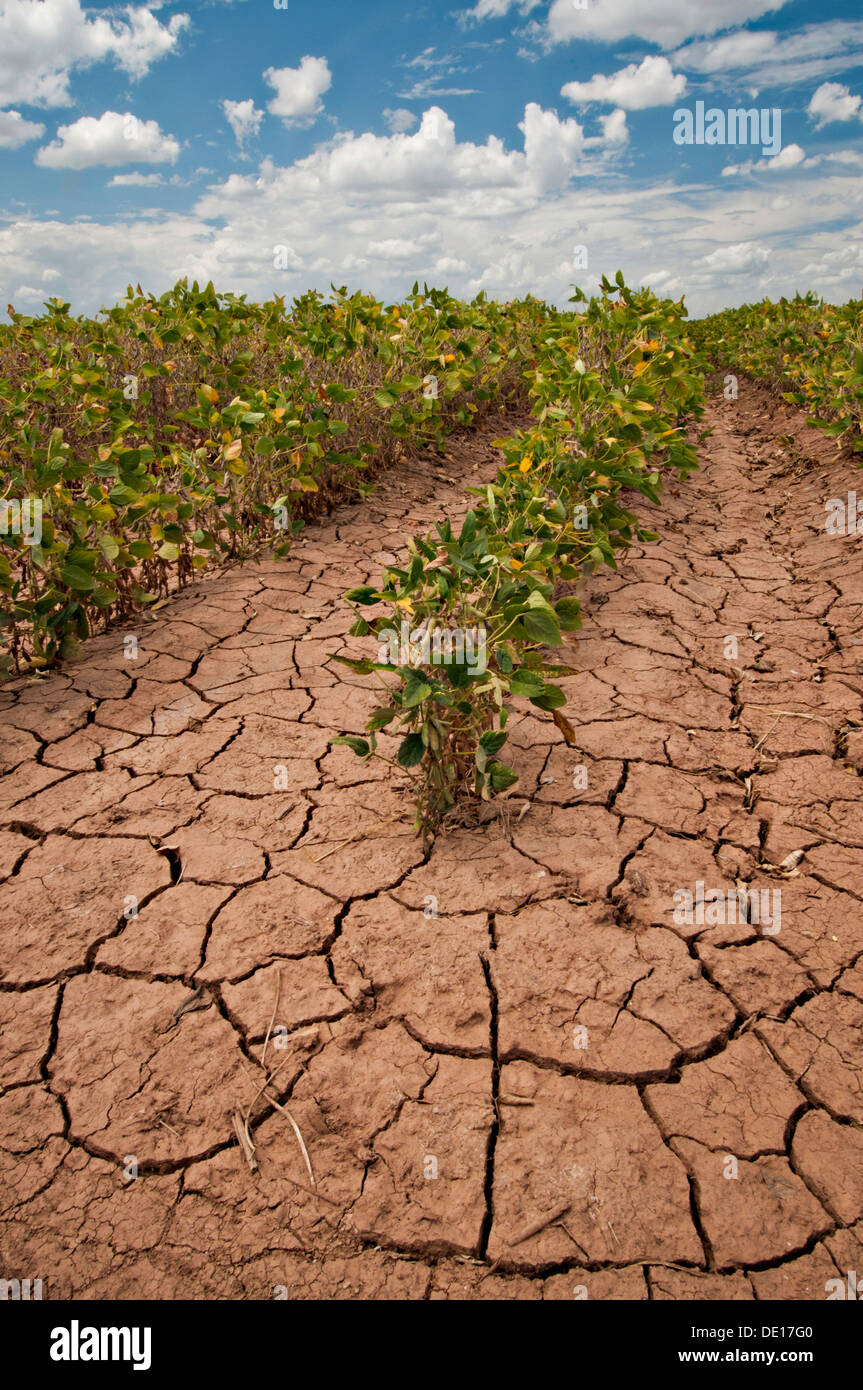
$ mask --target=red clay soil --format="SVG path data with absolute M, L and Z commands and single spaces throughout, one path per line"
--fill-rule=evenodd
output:
M 492 475 L 499 459 L 486 436 L 456 445 L 449 461 L 420 460 L 309 532 L 287 560 L 250 564 L 176 597 L 138 628 L 139 658 L 126 659 L 120 631 L 95 639 L 66 671 L 0 691 L 0 1277 L 43 1278 L 46 1298 L 825 1299 L 825 1283 L 863 1264 L 863 705 L 863 538 L 825 535 L 825 500 L 855 488 L 859 474 L 786 408 L 747 385 L 738 402 L 715 404 L 700 473 L 668 487 L 662 509 L 635 504 L 660 537 L 589 583 L 586 624 L 562 655 L 582 673 L 564 681 L 580 748 L 567 748 L 550 717 L 520 703 L 509 747 L 522 779 L 491 821 L 442 835 L 427 854 L 413 834 L 407 781 L 327 744 L 333 734 L 362 730 L 375 696 L 328 655 L 369 645 L 350 638 L 343 589 L 375 577 L 411 531 L 464 510 L 463 484 Z M 675 921 L 675 891 L 705 887 L 781 890 L 781 925 Z M 233 1130 L 234 1112 L 250 1113 L 254 1171 Z

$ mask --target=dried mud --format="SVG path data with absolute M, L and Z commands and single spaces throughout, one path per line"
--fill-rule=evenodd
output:
M 407 782 L 328 744 L 334 733 L 361 731 L 375 697 L 330 654 L 363 650 L 340 598 L 439 517 L 464 512 L 463 485 L 492 476 L 499 461 L 488 434 L 454 444 L 451 458 L 407 464 L 365 504 L 339 507 L 283 560 L 249 564 L 183 593 L 138 627 L 139 659 L 125 659 L 121 632 L 95 638 L 63 672 L 0 690 L 0 1273 L 43 1279 L 47 1298 L 573 1299 L 824 1299 L 826 1282 L 863 1261 L 863 549 L 860 538 L 824 534 L 824 500 L 855 488 L 857 471 L 786 407 L 744 382 L 738 402 L 714 401 L 698 474 L 667 486 L 662 508 L 633 504 L 657 538 L 587 584 L 585 624 L 562 655 L 581 673 L 563 681 L 580 746 L 568 748 L 549 717 L 517 701 L 509 749 L 521 779 L 495 818 L 442 835 L 427 852 L 414 835 Z M 674 921 L 674 892 L 706 886 L 781 889 L 781 929 Z M 232 1131 L 231 1113 L 249 1110 L 257 1171 L 251 1171 Z M 803 849 L 792 877 L 777 866 Z M 308 1148 L 314 1189 L 291 1120 Z

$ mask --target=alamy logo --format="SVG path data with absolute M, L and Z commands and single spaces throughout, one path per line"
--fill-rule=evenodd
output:
M 863 1292 L 858 1292 L 856 1271 L 847 1271 L 847 1280 L 836 1278 L 828 1279 L 825 1284 L 825 1292 L 827 1292 L 827 1301 L 840 1300 L 863 1301 Z
M 21 1280 L 17 1279 L 0 1279 L 0 1301 L 19 1301 L 42 1300 L 43 1294 L 43 1281 L 39 1278 L 32 1280 L 28 1278 Z
M 393 628 L 384 628 L 378 634 L 380 640 L 378 662 L 391 666 L 450 665 L 466 666 L 472 675 L 482 674 L 486 670 L 487 650 L 485 629 L 436 628 L 431 631 L 424 626 L 411 631 L 409 622 L 403 620 L 400 632 Z
M 763 157 L 774 156 L 781 151 L 781 108 L 735 108 L 725 111 L 716 107 L 705 111 L 705 102 L 698 100 L 695 105 L 695 113 L 686 108 L 678 108 L 673 115 L 675 126 L 673 138 L 678 145 L 761 145 Z
M 19 499 L 0 499 L 0 535 L 21 535 L 26 545 L 37 546 L 42 542 L 42 498 L 29 498 Z
M 781 928 L 781 889 L 705 889 L 704 881 L 697 881 L 694 894 L 690 889 L 676 889 L 673 895 L 674 906 L 673 921 L 679 925 L 721 925 L 743 923 L 760 925 L 762 935 L 777 935 Z
M 51 1333 L 50 1358 L 56 1362 L 82 1361 L 132 1361 L 134 1370 L 149 1370 L 151 1365 L 151 1328 L 145 1328 L 80 1326 L 78 1320 L 72 1320 L 69 1327 L 54 1327 Z
M 848 491 L 847 500 L 837 497 L 828 499 L 824 504 L 827 515 L 825 522 L 825 533 L 832 535 L 863 535 L 863 506 L 858 510 L 857 496 L 856 491 Z

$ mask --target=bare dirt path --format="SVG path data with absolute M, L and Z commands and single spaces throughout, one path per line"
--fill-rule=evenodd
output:
M 590 584 L 587 621 L 567 657 L 582 673 L 565 682 L 581 748 L 566 748 L 550 718 L 523 706 L 510 725 L 520 779 L 501 818 L 439 838 L 428 855 L 411 833 L 409 797 L 388 774 L 327 745 L 334 732 L 361 731 L 375 697 L 327 658 L 345 643 L 344 589 L 374 577 L 411 531 L 463 509 L 462 484 L 492 474 L 498 461 L 486 438 L 456 445 L 447 463 L 419 462 L 383 484 L 370 504 L 342 508 L 282 561 L 249 565 L 176 598 L 138 630 L 138 658 L 125 655 L 122 632 L 96 639 L 64 674 L 0 691 L 0 1277 L 43 1278 L 47 1297 L 624 1298 L 816 1298 L 863 1259 L 863 704 L 863 539 L 825 535 L 823 501 L 855 487 L 858 474 L 784 408 L 747 386 L 736 403 L 718 403 L 699 474 L 668 490 L 662 510 L 637 506 L 660 537 Z M 759 921 L 680 920 L 681 892 L 763 889 L 771 912 Z M 232 1111 L 249 1111 L 257 1171 L 251 1172 L 232 1131 Z M 775 866 L 804 849 L 791 877 Z

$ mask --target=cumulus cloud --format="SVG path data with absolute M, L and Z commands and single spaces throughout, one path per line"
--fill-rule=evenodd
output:
M 148 6 L 126 6 L 124 19 L 114 15 L 93 17 L 82 9 L 80 0 L 5 0 L 0 11 L 0 107 L 17 102 L 29 105 L 56 106 L 70 105 L 69 79 L 72 71 L 109 59 L 135 79 L 142 77 L 156 60 L 176 50 L 181 35 L 190 22 L 186 14 L 174 14 L 166 24 L 161 24 Z
M 443 256 L 436 261 L 433 268 L 434 272 L 438 274 L 464 274 L 468 272 L 470 268 L 467 262 L 460 258 L 449 256 Z
M 322 95 L 329 90 L 332 84 L 332 76 L 326 59 L 306 55 L 302 59 L 299 68 L 268 68 L 263 75 L 266 81 L 274 88 L 276 95 L 268 104 L 268 112 L 282 119 L 286 125 L 311 124 L 323 111 Z
M 405 133 L 413 128 L 418 122 L 418 117 L 411 111 L 405 108 L 399 108 L 393 109 L 387 108 L 381 113 L 391 133 Z
M 607 103 L 628 110 L 638 110 L 671 103 L 684 94 L 687 88 L 687 78 L 682 74 L 675 74 L 667 57 L 648 56 L 639 64 L 632 63 L 608 77 L 596 73 L 588 82 L 571 81 L 563 86 L 561 94 L 575 104 Z
M 525 157 L 530 177 L 535 187 L 543 192 L 567 183 L 585 143 L 583 128 L 573 117 L 561 120 L 555 111 L 545 111 L 534 102 L 526 107 L 524 121 L 518 126 L 524 132 Z
M 818 87 L 810 100 L 807 110 L 810 117 L 816 120 L 816 130 L 829 123 L 847 121 L 861 116 L 861 96 L 851 93 L 847 85 L 831 82 L 825 82 Z
M 253 99 L 238 102 L 227 99 L 221 103 L 223 111 L 230 125 L 239 148 L 243 148 L 247 139 L 258 135 L 264 112 L 255 107 Z
M 783 170 L 792 168 L 801 163 L 805 158 L 805 151 L 797 144 L 793 143 L 786 146 L 778 153 L 766 161 L 766 168 L 773 170 Z
M 627 125 L 626 112 L 619 108 L 601 117 L 602 139 L 610 145 L 625 144 L 629 138 L 629 133 Z
M 554 0 L 548 15 L 545 33 L 549 43 L 566 42 L 575 39 L 609 42 L 634 36 L 665 47 L 696 36 L 710 35 L 781 9 L 789 0 L 721 0 L 665 0 L 607 0 L 578 9 L 571 0 Z
M 779 172 L 792 169 L 806 161 L 805 152 L 798 144 L 792 143 L 782 148 L 776 155 L 756 161 L 748 161 L 738 164 L 726 165 L 721 172 L 723 177 L 737 175 L 750 174 L 758 170 L 764 170 L 774 172 Z
M 774 196 L 766 197 L 763 181 L 675 182 L 666 177 L 640 182 L 637 195 L 625 180 L 604 176 L 616 150 L 538 108 L 525 112 L 523 141 L 510 148 L 494 136 L 482 143 L 459 140 L 444 110 L 426 112 L 420 129 L 409 135 L 340 134 L 288 166 L 264 159 L 257 168 L 210 185 L 187 216 L 155 208 L 114 220 L 19 216 L 0 225 L 0 285 L 39 287 L 46 264 L 60 272 L 52 291 L 74 300 L 76 311 L 90 312 L 121 297 L 130 279 L 159 294 L 183 275 L 259 298 L 346 283 L 398 301 L 416 279 L 448 285 L 454 294 L 469 295 L 481 288 L 502 299 L 529 292 L 563 305 L 574 279 L 590 294 L 601 276 L 621 268 L 629 284 L 651 283 L 703 313 L 729 304 L 811 288 L 828 299 L 859 288 L 851 276 L 852 258 L 828 260 L 828 253 L 863 242 L 863 196 L 858 165 L 834 161 L 812 170 L 808 160 L 782 174 Z M 542 146 L 548 142 L 563 156 L 562 168 L 543 163 Z M 571 266 L 575 241 L 589 249 L 588 267 Z M 673 262 L 653 260 L 656 246 L 673 247 Z M 800 229 L 800 206 L 806 206 L 806 228 Z M 89 254 L 82 261 L 81 244 L 85 235 Z M 276 265 L 274 247 L 285 249 Z
M 720 247 L 700 260 L 700 264 L 712 270 L 728 274 L 741 274 L 752 269 L 767 266 L 770 254 L 768 249 L 751 242 L 739 242 Z
M 388 261 L 414 262 L 426 253 L 429 246 L 434 245 L 441 239 L 438 233 L 432 233 L 410 238 L 386 238 L 382 240 L 369 242 L 366 248 L 367 254 L 373 258 Z
M 56 139 L 37 151 L 36 163 L 46 168 L 78 170 L 100 165 L 112 166 L 139 163 L 175 163 L 181 147 L 173 137 L 164 135 L 155 120 L 143 121 L 131 114 L 106 111 L 100 118 L 84 117 L 71 124 L 59 127 Z
M 26 120 L 18 111 L 0 111 L 0 148 L 15 149 L 30 141 L 41 137 L 46 132 L 43 124 Z

